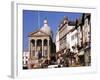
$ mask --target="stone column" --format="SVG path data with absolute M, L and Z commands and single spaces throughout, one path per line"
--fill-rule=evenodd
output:
M 44 47 L 44 40 L 42 38 L 42 56 L 44 56 L 43 45 Z
M 48 46 L 47 44 L 48 48 L 48 60 L 50 60 L 50 47 L 49 43 L 50 43 L 48 38 Z

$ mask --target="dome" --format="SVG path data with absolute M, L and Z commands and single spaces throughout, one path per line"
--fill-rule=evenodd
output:
M 40 30 L 44 32 L 49 35 L 51 35 L 51 30 L 49 26 L 48 25 L 48 21 L 46 20 L 44 20 L 44 24 L 41 28 Z

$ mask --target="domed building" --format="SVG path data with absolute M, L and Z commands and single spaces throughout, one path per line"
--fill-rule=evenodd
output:
M 28 67 L 29 69 L 36 68 L 40 67 L 40 61 L 45 59 L 50 60 L 51 53 L 52 39 L 52 32 L 49 26 L 48 25 L 48 21 L 46 20 L 44 20 L 44 25 L 38 30 L 34 32 L 30 33 L 28 37 L 29 37 L 29 49 L 30 57 L 28 63 Z
M 44 23 L 43 28 L 42 26 L 40 30 L 51 36 L 52 32 L 51 34 L 51 30 L 49 26 L 48 25 L 48 21 L 46 20 L 44 20 Z

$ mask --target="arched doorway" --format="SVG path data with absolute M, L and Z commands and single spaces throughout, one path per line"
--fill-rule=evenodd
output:
M 39 39 L 37 41 L 37 49 L 36 50 L 38 54 L 38 59 L 41 59 L 42 57 L 42 41 L 43 40 Z

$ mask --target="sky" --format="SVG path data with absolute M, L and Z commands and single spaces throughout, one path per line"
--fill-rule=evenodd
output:
M 28 34 L 31 32 L 33 32 L 39 29 L 43 26 L 43 22 L 45 18 L 46 19 L 48 20 L 48 24 L 53 32 L 54 39 L 55 41 L 55 38 L 57 30 L 58 27 L 61 22 L 61 21 L 64 17 L 64 16 L 68 17 L 69 22 L 70 21 L 74 21 L 82 15 L 82 13 L 68 12 L 63 12 L 49 11 L 41 11 L 27 10 L 23 10 L 23 48 L 24 52 L 26 50 L 28 50 Z

